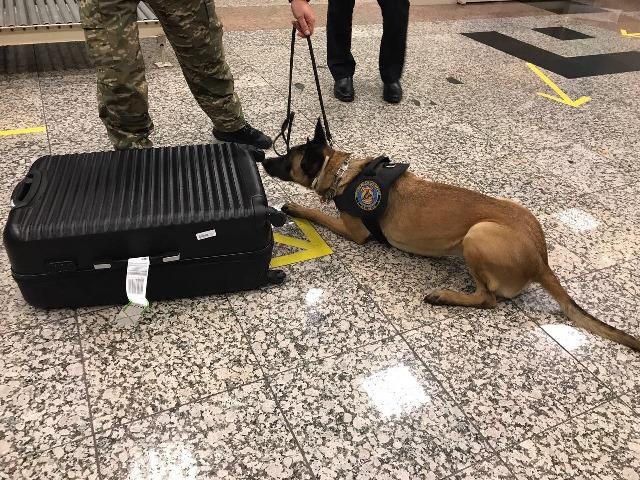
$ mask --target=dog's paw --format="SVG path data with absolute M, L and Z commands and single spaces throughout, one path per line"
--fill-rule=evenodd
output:
M 424 298 L 424 302 L 428 304 L 435 305 L 445 305 L 447 304 L 444 299 L 445 296 L 442 290 L 435 289 L 427 293 L 428 294 Z
M 286 204 L 285 204 L 281 207 L 281 211 L 287 215 L 297 217 L 299 217 L 301 212 L 302 207 L 300 205 L 293 203 L 288 203 Z

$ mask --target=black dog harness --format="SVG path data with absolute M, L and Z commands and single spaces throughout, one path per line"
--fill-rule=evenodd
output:
M 375 239 L 382 243 L 389 244 L 379 225 L 379 219 L 386 210 L 390 188 L 401 175 L 408 169 L 409 165 L 393 163 L 387 156 L 380 156 L 371 161 L 346 187 L 342 194 L 333 198 L 337 209 L 361 219 L 367 229 Z

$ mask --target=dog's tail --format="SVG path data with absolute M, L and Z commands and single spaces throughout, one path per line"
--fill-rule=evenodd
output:
M 540 278 L 539 282 L 545 290 L 551 294 L 559 304 L 562 310 L 575 325 L 603 338 L 608 339 L 640 352 L 640 340 L 624 332 L 601 321 L 588 313 L 575 303 L 552 270 L 546 265 L 546 269 Z

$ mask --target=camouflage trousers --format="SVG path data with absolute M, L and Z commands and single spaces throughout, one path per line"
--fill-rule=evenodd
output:
M 137 23 L 137 0 L 80 0 L 81 17 L 89 52 L 97 71 L 99 114 L 106 127 L 111 141 L 116 149 L 141 148 L 151 146 L 148 136 L 154 128 L 148 112 L 148 89 L 143 58 L 140 47 Z M 216 15 L 213 0 L 148 0 L 176 54 L 189 88 L 202 109 L 211 119 L 216 129 L 223 131 L 234 131 L 242 127 L 245 123 L 240 102 L 234 91 L 233 77 L 225 58 L 222 40 L 223 32 L 222 25 Z

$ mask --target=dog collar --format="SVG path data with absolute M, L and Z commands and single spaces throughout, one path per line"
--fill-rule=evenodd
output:
M 320 178 L 322 175 L 330 158 L 330 156 L 326 156 L 323 165 L 318 173 L 318 174 L 314 179 L 311 184 L 311 188 L 315 191 Z
M 337 194 L 338 187 L 341 180 L 344 174 L 347 170 L 349 166 L 350 154 L 345 157 L 345 158 L 340 166 L 336 172 L 334 179 L 330 187 L 322 194 L 323 200 L 328 201 L 332 200 Z

